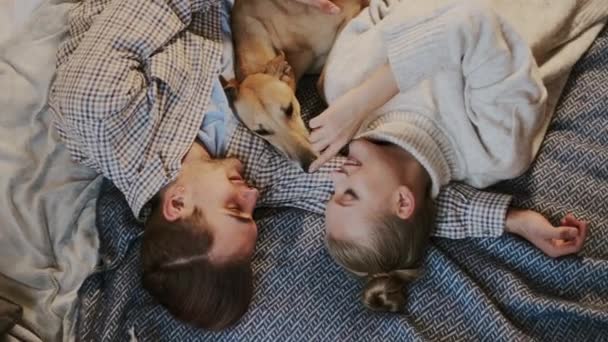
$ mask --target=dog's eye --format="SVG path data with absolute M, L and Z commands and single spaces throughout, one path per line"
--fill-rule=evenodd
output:
M 260 126 L 258 129 L 254 130 L 254 134 L 255 133 L 261 136 L 266 136 L 274 134 L 275 133 L 271 131 Z
M 291 104 L 285 109 L 285 112 L 284 110 L 286 116 L 290 118 L 293 114 L 293 104 L 289 103 Z

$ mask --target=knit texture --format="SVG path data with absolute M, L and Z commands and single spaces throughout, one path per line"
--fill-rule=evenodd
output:
M 434 195 L 449 181 L 457 180 L 481 188 L 521 175 L 534 159 L 552 116 L 554 105 L 572 65 L 591 43 L 598 32 L 594 25 L 608 17 L 607 1 L 586 1 L 583 6 L 569 0 L 554 6 L 544 1 L 467 1 L 437 0 L 422 3 L 406 0 L 372 1 L 369 8 L 348 24 L 338 38 L 327 62 L 324 89 L 329 103 L 362 82 L 379 66 L 388 62 L 401 93 L 369 116 L 382 118 L 364 126 L 359 137 L 368 137 L 397 144 L 415 156 L 432 178 Z M 512 9 L 548 11 L 549 21 L 522 22 Z M 550 39 L 551 44 L 540 44 L 539 40 L 546 39 L 545 29 L 566 32 L 559 35 L 570 39 Z M 556 54 L 556 50 L 569 50 L 569 54 Z M 406 123 L 398 124 L 399 117 Z

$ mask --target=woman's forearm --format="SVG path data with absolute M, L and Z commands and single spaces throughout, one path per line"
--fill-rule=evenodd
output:
M 354 89 L 357 94 L 354 98 L 358 98 L 362 100 L 361 112 L 366 114 L 384 105 L 399 92 L 399 88 L 390 66 L 386 63 L 378 68 L 360 85 Z

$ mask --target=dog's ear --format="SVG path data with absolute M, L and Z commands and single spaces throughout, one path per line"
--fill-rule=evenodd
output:
M 220 74 L 219 77 L 220 82 L 223 88 L 227 88 L 226 87 L 229 82 L 229 81 L 226 80 L 224 76 Z
M 279 54 L 267 63 L 265 69 L 264 73 L 277 78 L 282 81 L 286 83 L 293 89 L 295 89 L 295 75 L 293 69 L 286 60 L 284 52 L 280 50 Z
M 220 81 L 225 92 L 229 100 L 232 102 L 235 100 L 238 94 L 238 89 L 239 85 L 237 80 L 236 79 L 232 79 L 228 82 L 224 77 L 220 75 Z

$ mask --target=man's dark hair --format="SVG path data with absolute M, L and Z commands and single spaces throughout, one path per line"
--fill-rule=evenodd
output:
M 209 252 L 213 243 L 213 237 L 206 228 L 207 224 L 201 211 L 197 208 L 191 217 L 172 222 L 167 221 L 161 211 L 159 205 L 155 205 L 145 225 L 141 253 L 143 273 L 142 278 L 144 288 L 175 317 L 194 326 L 211 330 L 220 330 L 237 322 L 247 312 L 252 296 L 253 290 L 250 257 L 219 263 L 209 259 Z

